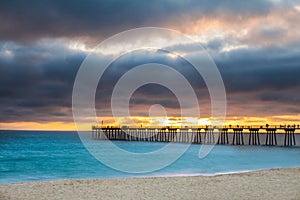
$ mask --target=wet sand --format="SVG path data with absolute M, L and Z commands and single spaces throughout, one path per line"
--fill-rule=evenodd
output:
M 30 199 L 107 199 L 300 199 L 300 168 L 292 168 L 288 169 L 274 169 L 243 173 L 212 176 L 175 177 L 139 178 L 96 179 L 82 180 L 68 180 L 48 181 L 24 183 L 4 184 L 0 184 L 0 199 L 21 199 L 25 200 Z

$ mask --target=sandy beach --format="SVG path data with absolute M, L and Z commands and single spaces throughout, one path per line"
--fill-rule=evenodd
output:
M 231 174 L 212 176 L 175 177 L 139 178 L 96 179 L 90 180 L 66 180 L 5 184 L 0 184 L 0 198 L 3 199 L 92 199 L 300 199 L 300 168 L 291 168 L 289 169 L 274 169 L 235 174 Z

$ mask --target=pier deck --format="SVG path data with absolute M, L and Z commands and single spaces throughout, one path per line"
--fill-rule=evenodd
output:
M 220 144 L 243 145 L 263 145 L 272 146 L 276 145 L 285 146 L 296 146 L 296 139 L 295 134 L 300 130 L 299 127 L 294 126 L 282 127 L 283 126 L 265 127 L 262 126 L 258 127 L 247 126 L 225 127 L 211 127 L 207 126 L 201 127 L 173 127 L 169 126 L 165 127 L 116 127 L 108 126 L 104 127 L 92 126 L 92 135 L 93 139 L 102 140 L 119 140 L 132 141 L 165 142 L 191 143 L 200 144 Z M 279 135 L 282 139 L 280 145 L 277 138 Z

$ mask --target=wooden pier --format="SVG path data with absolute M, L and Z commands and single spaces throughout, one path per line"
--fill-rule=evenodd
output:
M 211 127 L 207 126 L 201 127 L 173 127 L 169 126 L 165 127 L 126 127 L 128 126 L 120 127 L 105 126 L 100 127 L 96 126 L 92 126 L 92 135 L 93 139 L 102 140 L 113 140 L 136 141 L 159 142 L 172 142 L 183 143 L 206 144 L 220 144 L 227 145 L 225 144 L 238 145 L 260 145 L 273 146 L 277 145 L 284 146 L 296 146 L 295 132 L 300 129 L 294 126 L 282 127 L 270 127 L 267 125 L 266 127 L 260 126 L 259 128 L 250 126 L 222 127 Z M 279 135 L 284 136 L 283 143 L 279 145 L 277 137 Z M 265 137 L 265 142 L 261 143 L 261 137 Z M 245 143 L 246 137 L 248 138 L 248 142 Z
M 260 145 L 259 132 L 259 128 L 249 128 L 249 143 L 247 144 L 252 145 Z

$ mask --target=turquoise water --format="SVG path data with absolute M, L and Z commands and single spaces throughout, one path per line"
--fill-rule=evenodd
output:
M 300 167 L 300 147 L 242 146 L 216 145 L 210 154 L 203 159 L 199 159 L 198 156 L 200 145 L 191 145 L 184 155 L 167 167 L 154 172 L 142 174 L 133 174 L 117 171 L 106 166 L 94 158 L 89 153 L 84 147 L 76 132 L 55 132 L 33 131 L 0 131 L 0 183 L 6 183 L 36 181 L 46 180 L 69 179 L 103 178 L 145 176 L 168 176 L 191 175 L 212 175 L 216 174 L 263 169 L 293 167 Z M 150 152 L 162 148 L 166 143 L 158 143 L 114 141 L 117 145 L 125 150 L 135 152 Z M 98 149 L 108 141 L 95 141 L 99 144 Z

